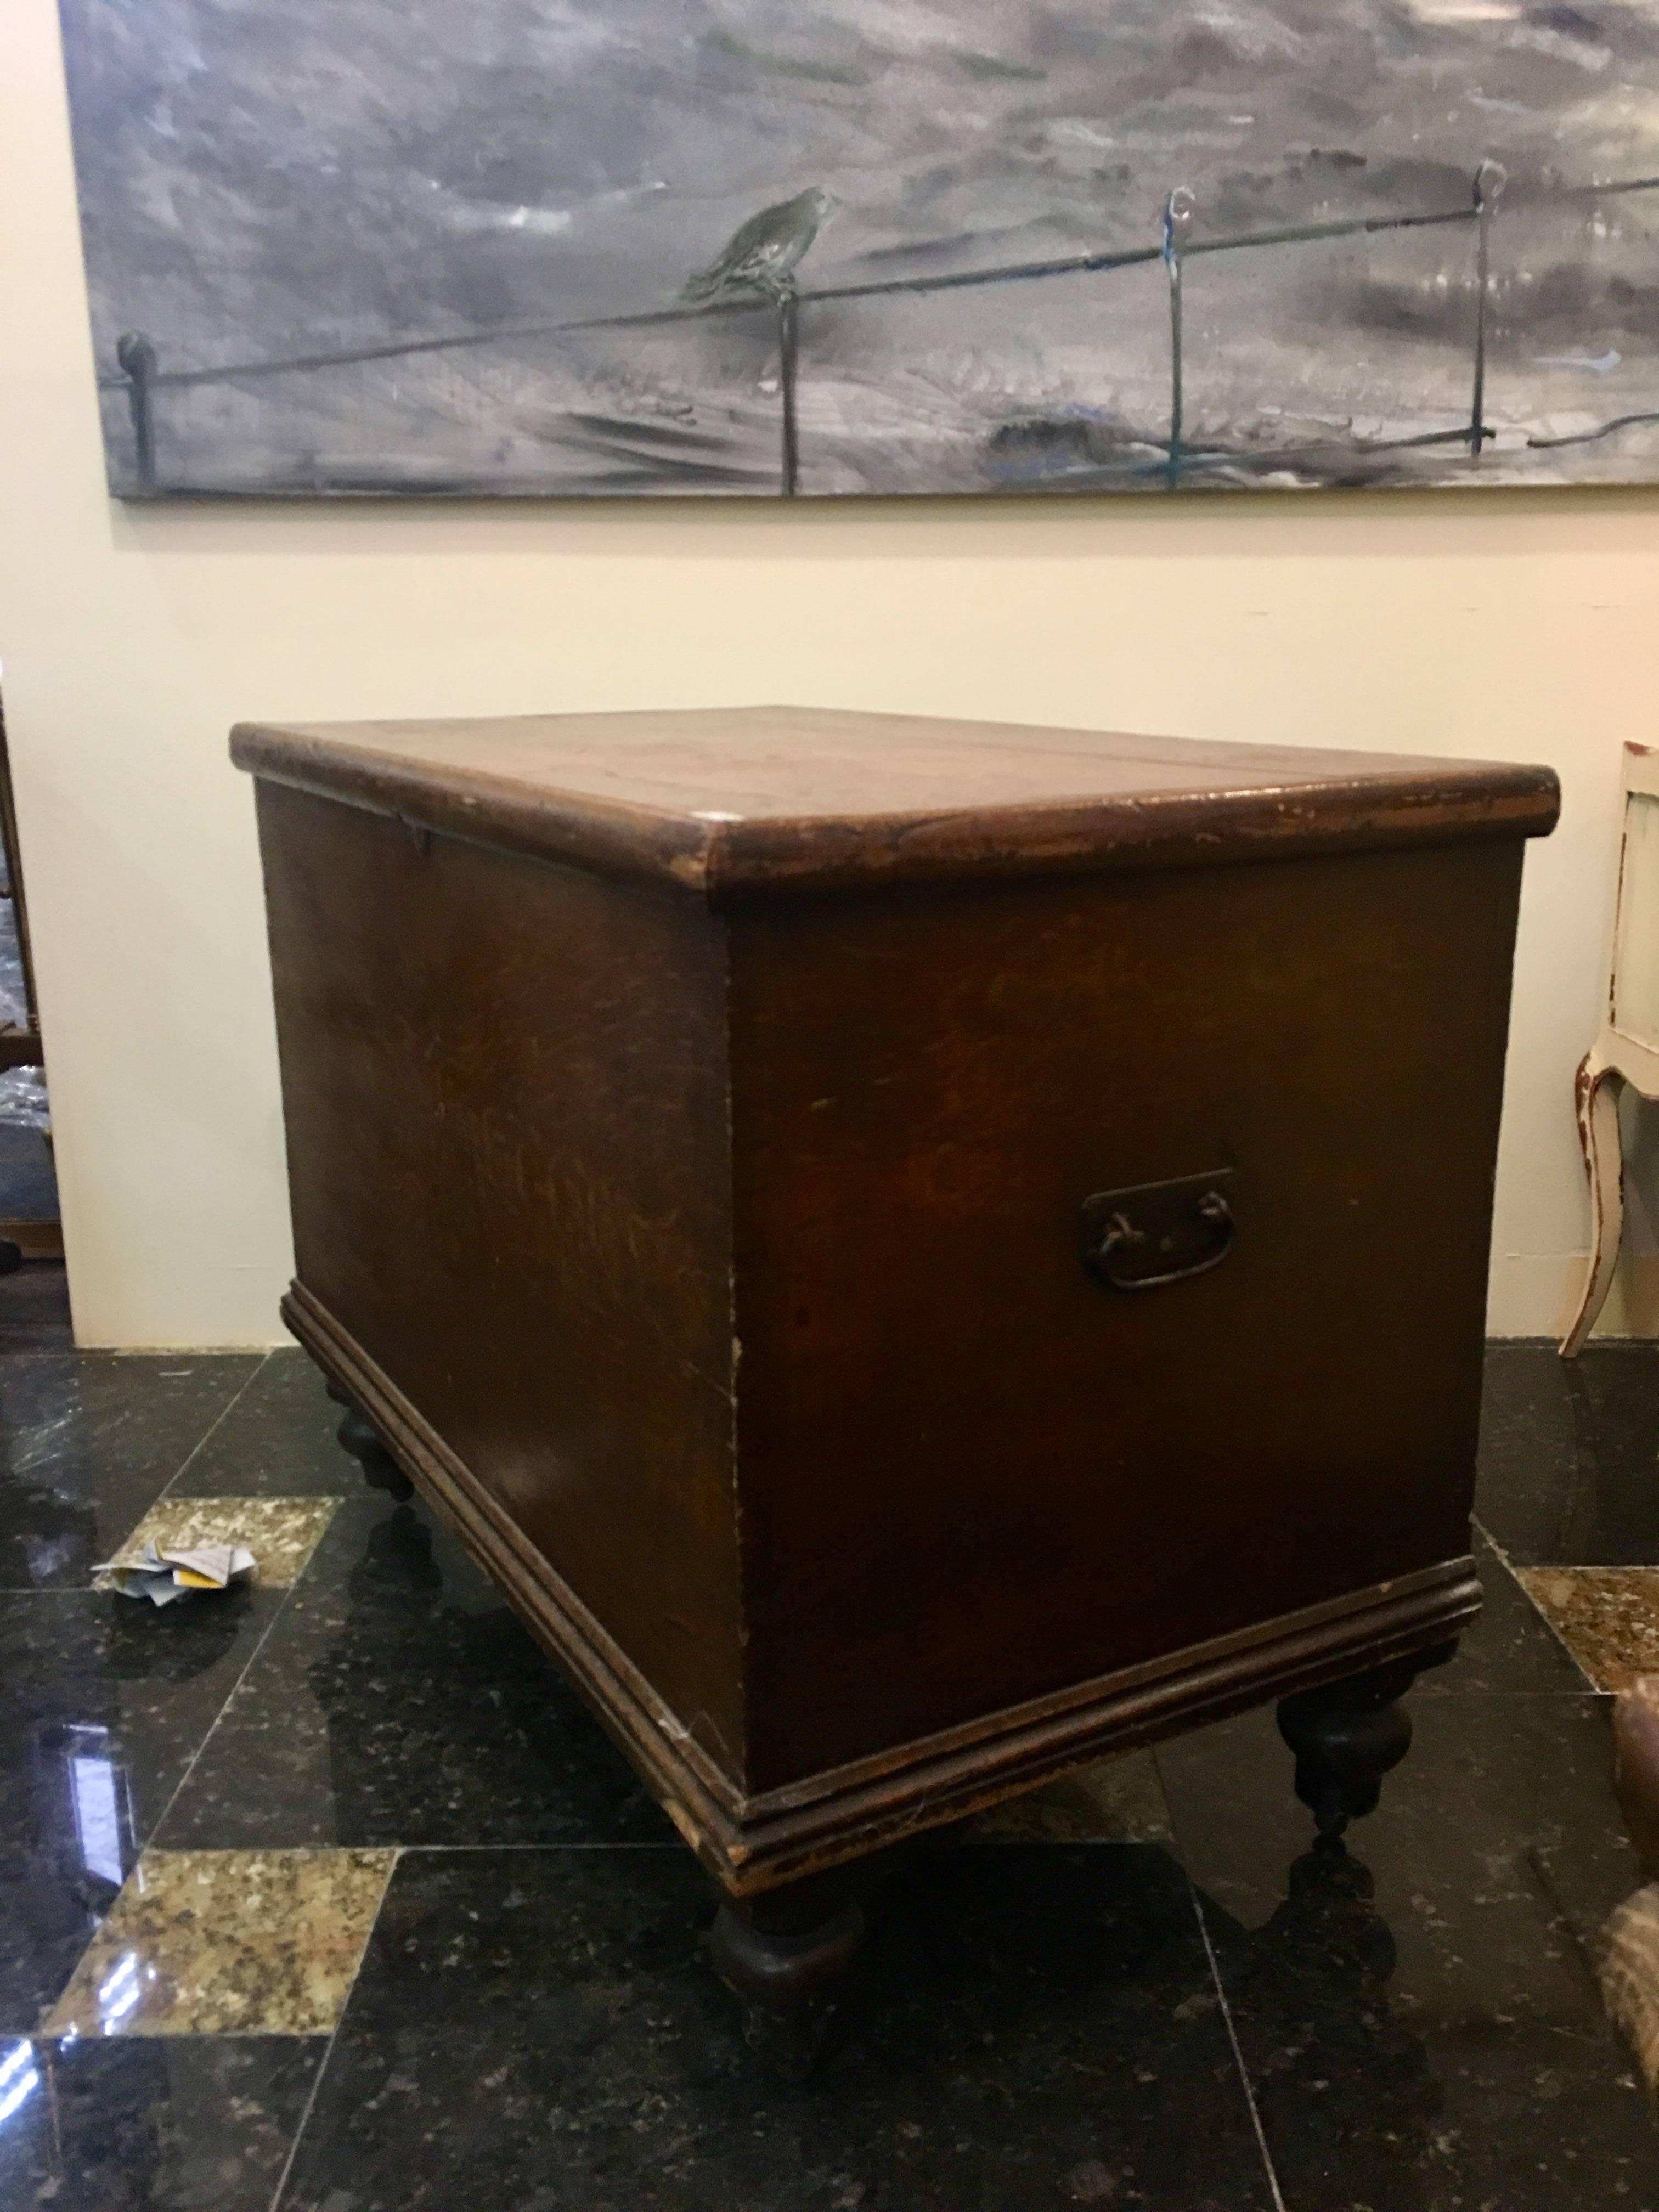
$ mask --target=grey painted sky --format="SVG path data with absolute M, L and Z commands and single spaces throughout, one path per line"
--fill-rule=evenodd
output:
M 1206 222 L 1227 228 L 1328 208 L 1441 199 L 1464 190 L 1473 160 L 1492 151 L 1522 179 L 1552 169 L 1576 176 L 1659 167 L 1659 4 L 1645 0 L 1538 6 L 1515 0 L 1225 0 L 1188 9 L 1137 0 L 1072 8 L 1027 0 L 64 0 L 97 293 L 115 323 L 154 320 L 149 296 L 199 290 L 202 325 L 292 331 L 426 328 L 551 312 L 606 312 L 664 298 L 753 208 L 817 182 L 846 203 L 812 256 L 814 274 L 1036 254 L 1146 233 L 1170 182 L 1193 184 Z

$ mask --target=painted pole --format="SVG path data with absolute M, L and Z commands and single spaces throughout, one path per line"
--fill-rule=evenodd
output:
M 1171 491 L 1179 486 L 1183 409 L 1182 250 L 1190 228 L 1196 204 L 1195 194 L 1186 186 L 1177 186 L 1169 194 L 1163 216 L 1163 255 L 1169 279 L 1171 346 L 1171 393 L 1167 483 Z
M 781 495 L 793 498 L 797 493 L 799 461 L 797 413 L 797 382 L 799 349 L 799 301 L 793 286 L 779 296 L 780 371 L 781 392 Z
M 126 333 L 118 337 L 116 347 L 117 364 L 128 380 L 128 398 L 134 434 L 136 473 L 140 491 L 148 494 L 156 490 L 156 479 L 152 386 L 157 363 L 157 352 L 152 342 L 142 333 Z
M 1477 292 L 1472 410 L 1469 441 L 1471 456 L 1480 457 L 1486 440 L 1485 401 L 1486 337 L 1490 283 L 1490 228 L 1493 215 L 1507 180 L 1507 172 L 1501 164 L 1489 159 L 1482 161 L 1474 176 L 1473 191 L 1477 219 L 1476 280 Z

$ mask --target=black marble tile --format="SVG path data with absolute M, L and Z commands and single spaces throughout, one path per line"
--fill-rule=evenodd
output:
M 370 1492 L 343 1504 L 155 1841 L 167 1849 L 422 1844 L 531 1844 L 674 1840 L 672 1826 L 565 1680 L 528 1634 L 496 1589 L 419 1503 L 398 1506 Z
M 243 1589 L 160 1609 L 111 1595 L 80 1591 L 0 1595 L 0 1680 L 4 1685 L 3 1723 L 0 1723 L 0 2030 L 26 2034 L 61 1990 L 280 1604 L 283 1593 Z
M 1634 2212 L 1659 2205 L 1659 2129 L 1629 2054 L 1604 2016 L 1594 1971 L 1595 1944 L 1607 1913 L 1640 1880 L 1608 1784 L 1609 1741 L 1603 1702 L 1586 1696 L 1416 1696 L 1413 1750 L 1385 1784 L 1382 1808 L 1350 1832 L 1351 1851 L 1316 1851 L 1270 1711 L 1257 1712 L 1159 1747 L 1158 1755 L 1178 1837 L 1200 1895 L 1286 2203 L 1302 2212 L 1471 2212 L 1482 2206 L 1552 2212 L 1617 2203 Z
M 0 1360 L 0 1589 L 86 1587 L 94 1565 L 110 1555 L 170 1481 L 260 1364 L 260 1355 L 161 1355 L 67 1354 Z
M 327 1397 L 321 1372 L 297 1346 L 275 1350 L 175 1484 L 175 1493 L 193 1496 L 356 1495 L 365 1487 L 359 1467 L 340 1449 L 335 1435 L 343 1409 Z
M 1592 1345 L 1576 1361 L 1562 1362 L 1552 1346 L 1496 1344 L 1487 1347 L 1476 1512 L 1485 1527 L 1516 1564 L 1659 1564 L 1659 1345 Z
M 701 1955 L 709 1899 L 687 1854 L 648 1852 L 410 1853 L 399 1862 L 296 2157 L 283 2212 L 411 2212 L 477 2203 L 497 2211 L 840 2212 L 881 2207 L 990 2212 L 1079 2203 L 1203 2212 L 1269 2203 L 1267 2180 L 1181 1869 L 1158 1847 L 1129 1845 L 919 1853 L 875 1899 L 870 1942 L 817 2074 L 800 2087 L 776 2080 L 744 2045 L 737 2008 Z
M 1423 1674 L 1413 1690 L 1413 1697 L 1478 1692 L 1579 1694 L 1593 1687 L 1490 1543 L 1477 1533 L 1474 1548 L 1484 1598 L 1483 1612 L 1462 1638 L 1453 1662 Z
M 65 1267 L 61 1261 L 27 1261 L 10 1276 L 0 1278 L 0 1355 L 70 1352 L 74 1346 Z
M 285 2037 L 173 2038 L 0 2042 L 0 2205 L 52 2207 L 52 2212 L 267 2212 L 327 2045 L 324 2039 Z

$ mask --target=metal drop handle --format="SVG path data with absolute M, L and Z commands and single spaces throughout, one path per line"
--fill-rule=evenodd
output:
M 1210 1272 L 1228 1257 L 1237 1240 L 1237 1227 L 1224 1184 L 1231 1180 L 1231 1169 L 1200 1176 L 1180 1178 L 1091 1196 L 1083 1206 L 1084 1265 L 1096 1278 L 1114 1290 L 1139 1292 L 1182 1282 Z

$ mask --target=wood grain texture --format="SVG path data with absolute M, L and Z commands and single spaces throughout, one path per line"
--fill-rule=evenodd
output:
M 285 1322 L 327 1374 L 365 1407 L 431 1502 L 509 1597 L 534 1633 L 562 1665 L 711 1874 L 733 1895 L 759 1893 L 1004 1802 L 1111 1751 L 1151 1742 L 1310 1684 L 1441 1647 L 1480 1613 L 1480 1589 L 1470 1557 L 1247 1628 L 939 1733 L 761 1794 L 736 1788 L 497 1498 L 314 1297 L 297 1283 L 283 1305 Z
M 258 787 L 298 1278 L 396 1382 L 647 1672 L 669 1707 L 738 1778 L 743 1771 L 732 1429 L 724 945 L 720 927 L 684 901 L 446 839 L 419 843 L 396 823 L 276 786 Z
M 733 1894 L 760 1891 L 1034 1786 L 1106 1749 L 1445 1645 L 1480 1602 L 1468 1555 L 1492 1193 L 1522 836 L 1553 818 L 1548 773 L 769 710 L 241 733 L 238 756 L 258 771 L 298 1265 L 289 1322 L 577 1680 L 706 1863 Z M 1091 1194 L 1231 1167 L 1237 1243 L 1212 1273 L 1141 1293 L 1119 1291 L 1084 1267 L 1079 1217 Z
M 788 903 L 733 923 L 732 1011 L 740 1447 L 752 1785 L 759 1789 L 1186 1644 L 1465 1553 L 1474 1469 L 1490 1217 L 1521 848 L 1493 844 L 1054 884 Z M 1134 1297 L 1103 1287 L 1079 1264 L 1078 1213 L 1092 1190 L 1202 1170 L 1236 1162 L 1237 1249 L 1213 1273 Z
M 1267 747 L 785 707 L 520 718 L 466 721 L 238 726 L 232 756 L 253 773 L 448 832 L 607 872 L 665 877 L 723 904 L 777 889 L 937 880 L 964 873 L 1022 874 L 1234 861 L 1253 854 L 1543 834 L 1559 807 L 1556 778 L 1547 768 Z

